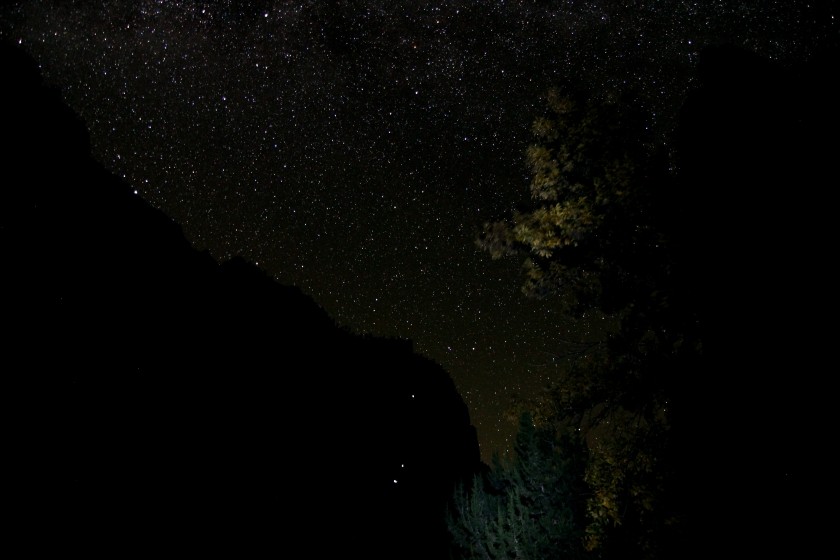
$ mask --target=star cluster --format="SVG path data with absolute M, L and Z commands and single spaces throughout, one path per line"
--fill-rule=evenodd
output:
M 553 0 L 511 1 L 158 1 L 14 2 L 0 9 L 0 38 L 19 44 L 37 59 L 45 76 L 89 125 L 94 156 L 182 225 L 189 240 L 221 260 L 241 254 L 287 284 L 301 286 L 341 324 L 358 331 L 413 339 L 416 350 L 446 367 L 469 406 L 485 458 L 508 447 L 515 424 L 503 419 L 512 395 L 531 396 L 557 373 L 565 339 L 583 339 L 588 327 L 561 318 L 549 304 L 527 300 L 520 292 L 519 262 L 492 260 L 472 243 L 483 222 L 505 216 L 528 198 L 528 178 L 523 159 L 532 120 L 541 112 L 546 89 L 567 82 L 583 84 L 605 98 L 628 94 L 655 116 L 650 123 L 665 139 L 703 46 L 728 41 L 782 62 L 802 60 L 838 35 L 832 9 L 815 3 L 715 1 L 634 2 Z

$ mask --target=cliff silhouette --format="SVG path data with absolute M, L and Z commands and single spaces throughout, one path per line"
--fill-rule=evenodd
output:
M 86 124 L 62 102 L 59 91 L 45 85 L 33 59 L 13 45 L 0 48 L 4 86 L 0 90 L 4 141 L 0 203 L 0 249 L 2 253 L 3 377 L 10 421 L 6 449 L 14 533 L 32 551 L 121 556 L 137 553 L 244 554 L 295 550 L 319 557 L 362 554 L 368 558 L 445 558 L 448 537 L 443 516 L 452 486 L 480 468 L 478 443 L 466 406 L 445 369 L 414 352 L 410 341 L 358 335 L 339 327 L 316 302 L 295 287 L 281 285 L 252 263 L 238 257 L 221 263 L 190 245 L 178 224 L 135 194 L 131 187 L 92 158 Z

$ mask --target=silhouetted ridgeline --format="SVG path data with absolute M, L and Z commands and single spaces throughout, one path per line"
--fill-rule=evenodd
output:
M 28 549 L 124 555 L 137 551 L 229 552 L 239 557 L 250 550 L 297 552 L 310 557 L 444 558 L 446 539 L 443 510 L 453 482 L 479 468 L 478 442 L 465 405 L 443 368 L 413 352 L 410 342 L 357 336 L 336 327 L 322 309 L 297 289 L 280 285 L 241 258 L 221 264 L 190 246 L 178 225 L 132 193 L 129 187 L 91 159 L 85 124 L 61 102 L 58 92 L 43 86 L 34 61 L 14 47 L 2 46 L 2 184 L 0 240 L 2 254 L 3 380 L 8 416 L 4 463 L 13 467 L 6 480 L 15 500 L 5 502 Z

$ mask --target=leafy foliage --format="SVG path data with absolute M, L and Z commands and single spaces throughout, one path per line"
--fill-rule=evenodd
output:
M 551 480 L 557 501 L 569 500 L 568 484 L 585 483 L 585 508 L 575 514 L 582 549 L 567 548 L 572 557 L 582 551 L 601 558 L 621 557 L 660 558 L 680 518 L 670 502 L 672 421 L 670 402 L 701 346 L 688 326 L 691 318 L 678 306 L 672 284 L 672 248 L 667 201 L 674 184 L 664 157 L 648 139 L 643 117 L 624 105 L 595 102 L 581 95 L 561 95 L 556 89 L 547 95 L 547 113 L 533 121 L 534 144 L 528 148 L 525 158 L 531 174 L 529 210 L 515 211 L 510 219 L 486 224 L 476 243 L 493 257 L 524 256 L 524 293 L 532 297 L 553 299 L 570 316 L 598 315 L 606 318 L 601 339 L 587 344 L 546 390 L 543 398 L 528 405 L 529 419 L 537 418 L 539 427 L 521 424 L 516 460 L 494 465 L 491 485 L 478 486 L 468 500 L 462 496 L 459 508 L 472 525 L 461 531 L 460 542 L 478 558 L 552 558 L 558 547 L 540 551 L 541 556 L 504 555 L 521 536 L 553 543 L 552 527 L 516 525 L 522 518 L 521 502 L 546 470 L 530 468 L 536 450 L 526 443 L 533 437 L 552 437 L 555 445 L 580 437 L 575 463 L 583 466 L 583 479 Z M 569 469 L 557 469 L 555 474 L 574 477 Z M 551 455 L 537 452 L 543 465 Z
M 476 243 L 494 258 L 525 254 L 524 267 L 527 275 L 522 291 L 531 296 L 561 295 L 568 310 L 580 313 L 593 308 L 615 313 L 629 298 L 629 290 L 651 287 L 650 279 L 642 268 L 654 255 L 647 255 L 639 262 L 643 247 L 646 252 L 662 245 L 651 222 L 649 196 L 660 180 L 656 175 L 655 157 L 645 139 L 647 134 L 640 117 L 617 105 L 609 105 L 562 95 L 555 89 L 547 95 L 548 115 L 537 118 L 532 126 L 535 142 L 526 150 L 526 162 L 531 174 L 530 191 L 533 207 L 526 211 L 516 211 L 511 220 L 486 223 Z

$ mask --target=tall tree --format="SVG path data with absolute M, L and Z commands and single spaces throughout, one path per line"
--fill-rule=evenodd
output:
M 626 104 L 597 102 L 585 95 L 551 91 L 547 96 L 547 112 L 533 122 L 534 141 L 525 155 L 531 175 L 529 209 L 515 211 L 510 219 L 486 224 L 476 243 L 493 257 L 524 256 L 524 292 L 531 297 L 550 299 L 571 315 L 581 317 L 589 314 L 604 317 L 602 338 L 592 343 L 549 388 L 543 401 L 530 404 L 536 416 L 561 438 L 579 432 L 587 443 L 585 479 L 588 485 L 586 548 L 608 558 L 612 552 L 633 550 L 641 558 L 656 558 L 678 516 L 669 503 L 668 485 L 673 471 L 668 462 L 671 424 L 670 402 L 690 357 L 700 350 L 690 328 L 690 314 L 682 308 L 671 281 L 673 211 L 672 182 L 666 158 L 647 131 L 645 117 Z

